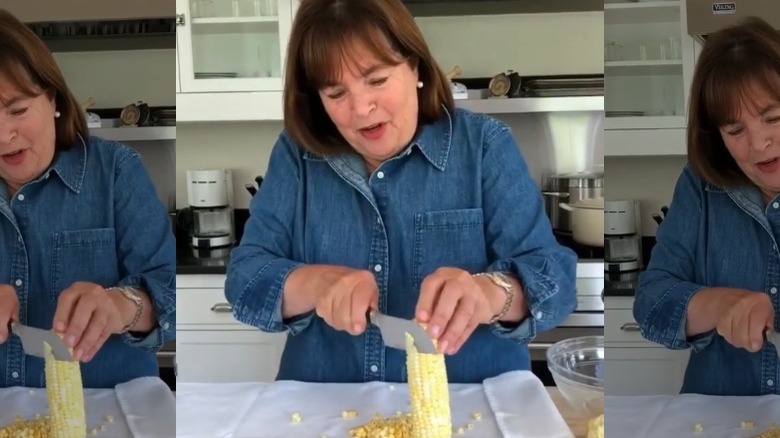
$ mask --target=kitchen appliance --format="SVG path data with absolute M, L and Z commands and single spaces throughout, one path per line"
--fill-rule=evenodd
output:
M 406 333 L 408 333 L 413 337 L 415 346 L 420 353 L 434 354 L 438 353 L 437 349 L 433 341 L 424 330 L 421 325 L 414 321 L 382 314 L 375 310 L 371 310 L 368 314 L 370 322 L 378 327 L 381 333 L 384 343 L 389 347 L 402 350 L 406 350 Z
M 220 169 L 216 170 L 187 170 L 188 200 L 192 216 L 192 247 L 197 248 L 215 248 L 228 246 L 234 244 L 234 227 L 233 210 L 231 200 L 233 196 L 232 171 Z
M 11 322 L 9 325 L 9 332 L 13 333 L 21 339 L 23 348 L 26 354 L 39 357 L 44 359 L 44 343 L 48 343 L 52 350 L 52 354 L 57 360 L 64 361 L 72 361 L 73 358 L 68 347 L 59 336 L 52 331 L 26 326 L 16 322 Z
M 738 23 L 751 16 L 760 17 L 776 29 L 780 30 L 780 2 L 769 0 L 745 0 L 725 1 L 703 0 L 686 0 L 687 26 L 688 34 L 703 44 L 708 35 L 722 29 Z
M 561 202 L 571 204 L 584 199 L 600 198 L 604 196 L 603 187 L 603 181 L 604 177 L 602 172 L 592 172 L 585 171 L 570 173 L 546 175 L 542 193 L 544 200 L 546 212 L 554 230 L 569 232 L 573 230 L 572 214 L 559 206 Z
M 639 270 L 641 266 L 641 237 L 639 231 L 641 229 L 639 209 L 639 202 L 631 200 L 614 200 L 605 202 L 604 215 L 605 272 L 630 272 Z
M 595 247 L 604 246 L 604 197 L 580 200 L 572 204 L 560 203 L 560 207 L 571 212 L 572 222 L 572 235 L 574 240 L 582 244 Z

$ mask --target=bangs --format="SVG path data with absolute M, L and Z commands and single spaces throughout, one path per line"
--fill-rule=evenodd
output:
M 763 64 L 758 65 L 734 64 L 726 64 L 712 71 L 705 83 L 703 89 L 703 104 L 714 128 L 737 122 L 741 116 L 740 111 L 743 105 L 748 106 L 753 112 L 757 113 L 764 108 L 758 108 L 758 94 L 762 91 L 771 96 L 776 102 L 780 102 L 780 75 L 771 65 Z
M 318 90 L 338 84 L 343 74 L 342 70 L 344 65 L 353 72 L 364 76 L 372 65 L 361 65 L 356 58 L 360 52 L 358 49 L 365 49 L 383 65 L 396 66 L 405 61 L 404 57 L 390 40 L 389 36 L 380 31 L 379 23 L 373 24 L 365 20 L 358 24 L 358 20 L 350 20 L 342 22 L 319 22 L 311 27 L 303 38 L 300 59 L 305 82 L 314 90 Z
M 0 104 L 7 107 L 16 99 L 20 97 L 31 98 L 41 95 L 43 92 L 25 68 L 20 60 L 14 58 L 11 54 L 7 52 L 0 53 L 0 74 L 5 80 L 9 82 L 12 88 L 11 90 L 0 90 Z

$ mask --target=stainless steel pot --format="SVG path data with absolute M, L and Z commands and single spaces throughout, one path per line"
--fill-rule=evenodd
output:
M 604 196 L 603 189 L 603 173 L 593 172 L 578 172 L 572 173 L 551 175 L 547 177 L 542 193 L 545 204 L 545 209 L 553 229 L 569 232 L 573 232 L 573 221 L 571 213 L 560 207 L 560 203 L 575 203 L 584 199 L 599 198 Z

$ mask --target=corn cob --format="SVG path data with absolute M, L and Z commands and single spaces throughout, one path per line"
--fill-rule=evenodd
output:
M 51 345 L 44 343 L 44 366 L 47 397 L 50 411 L 50 415 L 39 419 L 22 421 L 18 420 L 5 427 L 0 428 L 0 438 L 86 438 L 86 421 L 83 389 L 79 361 L 59 361 L 53 355 Z
M 451 438 L 452 429 L 448 385 L 444 354 L 430 354 L 418 352 L 415 346 L 413 337 L 406 333 L 406 357 L 409 391 L 412 410 L 412 438 Z

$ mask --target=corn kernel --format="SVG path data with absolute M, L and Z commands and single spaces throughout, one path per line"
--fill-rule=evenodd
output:
M 694 426 L 694 432 L 696 433 L 700 433 L 704 431 L 704 429 L 702 423 L 696 423 Z
M 298 412 L 294 412 L 292 415 L 291 420 L 293 424 L 297 424 L 301 422 L 301 416 Z

